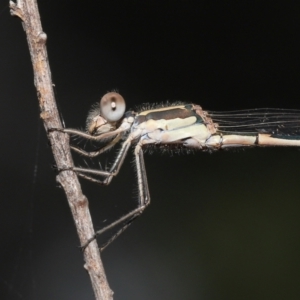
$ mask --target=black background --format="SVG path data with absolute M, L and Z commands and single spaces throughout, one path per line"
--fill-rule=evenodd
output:
M 118 89 L 126 100 L 128 109 L 145 102 L 184 100 L 199 104 L 205 109 L 218 110 L 266 107 L 300 108 L 300 4 L 295 1 L 51 1 L 38 0 L 44 30 L 48 36 L 47 48 L 58 102 L 67 127 L 83 128 L 90 105 L 109 90 Z M 152 203 L 141 218 L 103 252 L 102 256 L 108 279 L 117 299 L 206 299 L 300 299 L 300 218 L 299 149 L 254 149 L 174 156 L 155 154 L 145 156 Z M 0 277 L 0 299 L 94 299 L 88 277 L 84 270 L 75 229 L 63 191 L 59 189 L 52 169 L 53 159 L 39 115 L 37 98 L 33 83 L 32 69 L 25 36 L 20 20 L 9 17 L 8 1 L 0 0 L 0 134 L 1 138 L 0 227 L 1 232 Z M 84 193 L 88 196 L 95 226 L 99 228 L 135 207 L 137 194 L 134 168 L 130 154 L 118 176 L 109 187 L 101 187 L 82 181 Z

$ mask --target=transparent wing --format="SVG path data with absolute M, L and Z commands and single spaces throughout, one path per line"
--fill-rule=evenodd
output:
M 208 116 L 212 118 L 213 122 L 218 124 L 217 130 L 221 133 L 244 134 L 267 133 L 272 134 L 272 136 L 284 137 L 286 138 L 290 137 L 294 139 L 298 137 L 300 138 L 300 110 L 288 109 L 275 109 L 265 108 L 263 109 L 256 109 L 233 111 L 218 112 L 216 111 L 208 111 Z

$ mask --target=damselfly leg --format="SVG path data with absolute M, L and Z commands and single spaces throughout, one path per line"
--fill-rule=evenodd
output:
M 150 196 L 145 166 L 143 152 L 142 148 L 143 142 L 141 141 L 136 145 L 135 150 L 135 157 L 138 185 L 139 196 L 138 201 L 138 207 L 114 222 L 100 230 L 95 232 L 94 236 L 89 239 L 83 247 L 83 249 L 92 241 L 98 236 L 107 231 L 125 222 L 125 224 L 100 248 L 101 252 L 103 250 L 111 243 L 122 233 L 123 233 L 128 226 L 138 217 L 142 214 L 145 209 L 150 203 Z M 120 167 L 128 150 L 128 147 L 126 151 L 123 155 L 123 158 L 119 160 L 119 165 L 115 167 L 117 167 L 119 172 Z M 111 178 L 118 173 L 114 173 L 109 179 L 106 184 L 108 184 L 111 182 Z M 78 172 L 81 172 L 80 168 L 78 168 Z M 92 173 L 97 175 L 95 171 Z M 90 179 L 91 178 L 84 178 L 90 180 Z M 116 161 L 114 165 L 117 165 Z
M 102 147 L 95 151 L 92 151 L 88 152 L 82 149 L 71 145 L 70 147 L 73 151 L 78 153 L 84 156 L 91 158 L 96 157 L 101 154 L 107 151 L 111 148 L 115 146 L 120 140 L 122 137 L 121 135 L 117 135 L 110 143 Z
M 126 223 L 100 248 L 103 250 L 121 234 L 144 210 L 150 203 L 150 197 L 146 172 L 142 147 L 145 141 L 141 140 L 135 147 L 135 158 L 138 182 L 139 198 L 138 203 L 138 207 L 111 224 L 100 230 L 95 232 L 94 236 L 89 239 L 82 247 L 84 248 L 93 240 L 98 236 L 108 230 L 109 230 L 122 223 Z M 109 172 L 98 170 L 79 168 L 75 167 L 73 170 L 81 177 L 83 178 L 99 184 L 106 185 L 110 184 L 112 178 L 118 174 L 123 163 L 127 153 L 131 145 L 133 137 L 131 134 L 123 144 Z M 104 180 L 100 180 L 86 174 L 101 176 L 105 178 Z M 71 132 L 68 129 L 68 133 L 76 134 L 77 133 Z

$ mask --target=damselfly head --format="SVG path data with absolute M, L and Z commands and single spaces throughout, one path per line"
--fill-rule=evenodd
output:
M 86 128 L 88 132 L 92 135 L 99 135 L 111 131 L 115 130 L 117 125 L 118 121 L 120 121 L 124 114 L 126 106 L 124 98 L 119 94 L 115 92 L 109 92 L 104 95 L 99 102 L 92 106 L 92 108 L 89 113 L 87 119 L 86 124 Z

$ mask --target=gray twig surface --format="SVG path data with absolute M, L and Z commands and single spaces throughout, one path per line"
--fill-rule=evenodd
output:
M 37 92 L 41 113 L 40 115 L 43 120 L 48 136 L 56 163 L 59 170 L 66 170 L 60 172 L 57 176 L 57 180 L 64 188 L 73 217 L 80 241 L 81 246 L 85 244 L 89 238 L 93 236 L 94 232 L 93 226 L 88 206 L 88 200 L 82 193 L 81 186 L 75 173 L 71 170 L 73 163 L 70 151 L 68 134 L 56 131 L 48 131 L 54 128 L 62 128 L 56 104 L 52 85 L 51 74 L 48 60 L 47 51 L 45 46 L 47 37 L 42 28 L 37 4 L 36 0 L 18 0 L 17 3 L 10 1 L 11 14 L 20 18 L 22 22 L 26 34 L 34 72 L 34 81 Z M 103 266 L 100 257 L 98 246 L 96 240 L 89 244 L 84 253 L 85 268 L 89 274 L 93 288 L 96 300 L 111 300 L 113 293 L 108 284 Z

